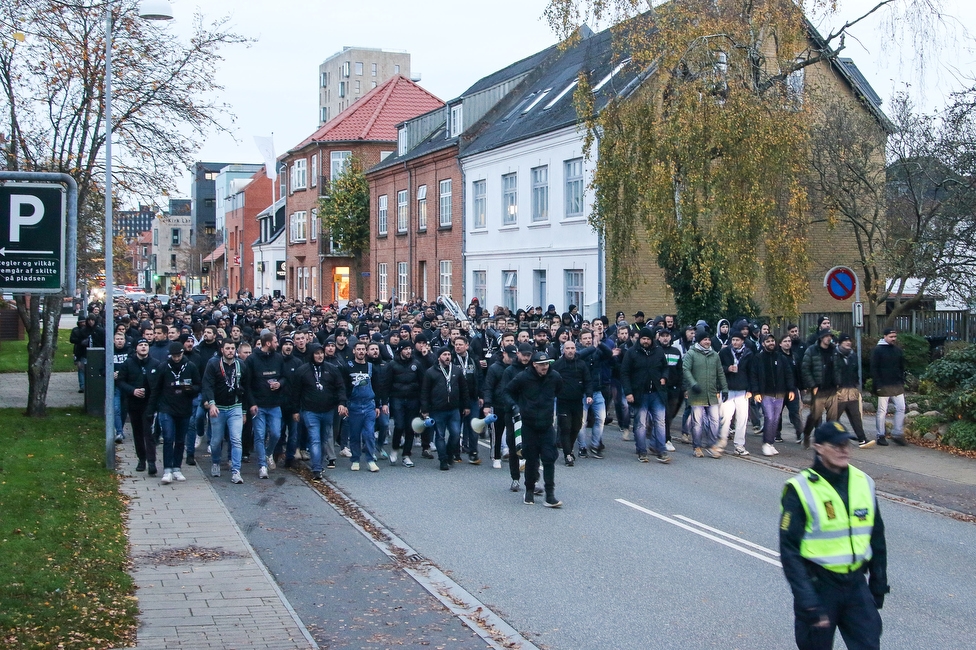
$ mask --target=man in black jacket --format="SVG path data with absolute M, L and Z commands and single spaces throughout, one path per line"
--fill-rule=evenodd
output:
M 805 448 L 809 448 L 811 432 L 820 424 L 822 417 L 826 411 L 827 421 L 836 421 L 837 417 L 835 397 L 836 385 L 834 374 L 834 365 L 835 349 L 832 331 L 828 328 L 823 328 L 813 344 L 808 346 L 801 364 L 801 374 L 805 388 L 811 389 L 811 400 L 810 411 L 804 427 L 803 444 Z
M 839 337 L 834 362 L 835 381 L 837 385 L 836 400 L 836 410 L 837 420 L 843 413 L 847 414 L 861 449 L 867 449 L 875 446 L 876 442 L 874 438 L 868 440 L 865 435 L 860 410 L 860 391 L 857 356 L 853 348 L 853 342 L 850 336 L 842 333 Z
M 892 438 L 895 443 L 901 446 L 905 446 L 903 431 L 906 407 L 904 392 L 905 364 L 902 350 L 896 346 L 898 332 L 893 328 L 886 328 L 881 339 L 871 354 L 871 369 L 873 389 L 878 401 L 876 413 L 877 443 L 883 446 L 887 445 L 885 434 L 888 401 L 894 402 L 895 410 Z
M 493 413 L 498 418 L 494 428 L 494 437 L 492 448 L 493 469 L 501 469 L 501 459 L 508 457 L 510 468 L 514 465 L 513 473 L 513 486 L 518 492 L 520 475 L 517 457 L 513 454 L 509 455 L 510 445 L 508 438 L 512 428 L 511 417 L 511 404 L 503 390 L 506 383 L 504 379 L 505 371 L 515 362 L 517 355 L 517 348 L 513 345 L 508 345 L 499 352 L 500 362 L 492 363 L 489 367 L 485 377 L 483 393 L 484 397 L 484 408 L 486 414 Z
M 276 350 L 277 337 L 268 329 L 263 329 L 260 336 L 260 347 L 249 356 L 246 362 L 249 366 L 250 390 L 254 400 L 249 409 L 253 420 L 254 449 L 259 465 L 259 478 L 268 479 L 268 469 L 275 469 L 273 452 L 280 436 L 282 416 L 282 406 L 287 395 L 287 378 L 285 374 L 284 360 Z
M 749 418 L 749 404 L 752 396 L 749 383 L 749 365 L 753 358 L 752 350 L 745 345 L 746 335 L 738 329 L 733 329 L 730 334 L 730 344 L 719 350 L 719 356 L 729 389 L 727 398 L 723 402 L 720 410 L 721 418 L 719 445 L 724 448 L 727 442 L 733 418 L 735 422 L 735 430 L 733 440 L 733 454 L 740 456 L 748 456 L 749 452 L 745 449 L 745 437 L 747 422 Z
M 295 381 L 295 377 L 298 371 L 305 363 L 302 359 L 294 355 L 294 340 L 286 335 L 280 342 L 280 352 L 283 360 L 285 377 L 287 377 L 286 389 L 282 406 L 282 429 L 278 444 L 275 450 L 279 462 L 284 451 L 285 467 L 292 468 L 299 445 L 299 431 L 300 419 L 299 391 Z
M 522 420 L 522 454 L 525 461 L 525 483 L 524 504 L 534 505 L 535 486 L 539 478 L 538 464 L 542 461 L 545 496 L 544 506 L 557 509 L 563 505 L 555 496 L 554 467 L 558 452 L 553 424 L 553 401 L 561 391 L 563 381 L 559 373 L 550 369 L 551 360 L 546 352 L 537 352 L 532 355 L 532 365 L 513 379 L 505 389 L 508 396 L 517 406 Z
M 802 442 L 803 423 L 800 417 L 800 413 L 802 406 L 802 377 L 801 373 L 802 353 L 797 351 L 794 346 L 799 340 L 793 336 L 791 329 L 789 334 L 782 336 L 780 340 L 780 350 L 793 372 L 794 378 L 794 388 L 793 397 L 785 402 L 784 407 L 788 412 L 789 419 L 794 429 L 797 444 Z M 778 424 L 778 430 L 776 438 L 777 442 L 782 441 L 782 419 Z
M 170 345 L 169 360 L 151 370 L 151 384 L 149 410 L 156 413 L 162 431 L 164 472 L 160 482 L 164 484 L 186 480 L 181 471 L 184 443 L 189 427 L 194 398 L 200 390 L 201 384 L 199 371 L 196 366 L 184 359 L 184 345 L 174 340 Z
M 553 365 L 552 369 L 562 377 L 562 386 L 556 397 L 556 407 L 559 438 L 566 466 L 574 466 L 575 460 L 573 453 L 575 443 L 582 425 L 583 406 L 592 404 L 595 384 L 590 373 L 589 365 L 576 356 L 576 343 L 569 339 L 563 345 L 562 355 Z
M 479 465 L 481 462 L 478 451 L 479 434 L 475 433 L 471 427 L 471 419 L 478 416 L 483 402 L 481 391 L 481 368 L 474 356 L 469 349 L 469 343 L 467 339 L 459 336 L 453 342 L 453 363 L 463 371 L 468 388 L 468 401 L 466 405 L 469 412 L 462 420 L 462 449 L 467 452 L 470 464 Z
M 79 319 L 78 324 L 71 332 L 69 340 L 73 345 L 74 360 L 78 370 L 79 393 L 83 393 L 85 388 L 85 376 L 87 360 L 87 351 L 89 347 L 104 347 L 105 341 L 105 331 L 97 325 L 97 316 L 89 314 L 83 319 Z
M 324 445 L 328 469 L 336 468 L 336 456 L 334 447 L 332 430 L 336 414 L 341 418 L 348 415 L 345 385 L 343 378 L 337 367 L 325 362 L 324 349 L 319 343 L 315 342 L 308 346 L 311 360 L 300 368 L 295 379 L 300 397 L 301 416 L 309 435 L 310 458 L 313 481 L 320 481 L 323 467 L 322 454 Z
M 226 432 L 231 446 L 231 482 L 235 484 L 244 483 L 240 474 L 242 459 L 242 436 L 244 417 L 244 407 L 251 404 L 249 367 L 237 359 L 236 354 L 237 345 L 231 340 L 226 338 L 221 344 L 220 355 L 209 359 L 204 369 L 202 385 L 202 407 L 208 415 L 211 428 L 211 477 L 219 477 L 223 442 Z
M 130 354 L 120 368 L 117 380 L 117 385 L 120 391 L 127 396 L 127 408 L 132 428 L 133 438 L 138 459 L 136 471 L 146 471 L 148 462 L 148 476 L 156 476 L 156 446 L 152 436 L 152 412 L 147 409 L 148 400 L 150 392 L 150 372 L 157 364 L 149 355 L 149 340 L 140 338 L 135 345 L 135 354 Z
M 779 349 L 774 335 L 766 334 L 762 341 L 763 350 L 753 357 L 749 365 L 749 371 L 752 394 L 763 409 L 764 421 L 762 453 L 766 456 L 772 456 L 778 453 L 775 449 L 774 442 L 781 419 L 785 400 L 794 398 L 794 374 L 792 366 Z
M 413 347 L 408 339 L 398 345 L 394 359 L 385 367 L 384 380 L 386 384 L 385 391 L 389 396 L 390 414 L 394 424 L 391 445 L 391 464 L 395 463 L 396 453 L 401 449 L 402 457 L 401 463 L 404 467 L 411 468 L 415 465 L 411 459 L 415 433 L 412 427 L 412 421 L 420 415 L 420 396 L 425 368 L 413 358 Z M 425 449 L 426 454 L 431 453 Z
M 420 397 L 422 417 L 431 417 L 435 423 L 435 441 L 441 470 L 445 471 L 450 469 L 451 459 L 460 462 L 460 440 L 461 418 L 469 413 L 469 398 L 467 382 L 464 374 L 458 366 L 452 363 L 452 354 L 450 348 L 444 347 L 439 350 L 436 365 L 425 372 Z
M 668 362 L 663 349 L 655 343 L 654 333 L 646 326 L 638 332 L 638 345 L 626 351 L 620 370 L 621 385 L 627 402 L 635 408 L 634 435 L 638 460 L 643 463 L 648 462 L 648 438 L 647 433 L 649 420 L 653 417 L 653 430 L 650 447 L 657 460 L 662 463 L 670 463 L 670 457 L 666 450 L 665 424 L 667 391 Z

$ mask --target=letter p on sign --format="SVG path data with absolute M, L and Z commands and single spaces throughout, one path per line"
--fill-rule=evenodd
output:
M 26 226 L 34 226 L 40 223 L 44 216 L 44 207 L 40 198 L 32 195 L 21 195 L 13 194 L 10 198 L 10 209 L 9 240 L 12 244 L 21 242 L 21 227 Z M 32 212 L 28 215 L 22 215 L 22 206 L 27 205 L 32 208 Z

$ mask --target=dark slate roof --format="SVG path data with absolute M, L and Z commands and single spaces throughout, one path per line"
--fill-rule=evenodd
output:
M 611 29 L 579 39 L 565 50 L 547 49 L 549 55 L 522 83 L 483 118 L 484 126 L 470 137 L 466 134 L 461 143 L 460 157 L 468 156 L 566 127 L 579 122 L 573 99 L 575 87 L 571 87 L 581 70 L 587 71 L 591 89 L 597 90 L 594 94 L 594 109 L 599 112 L 613 96 L 628 94 L 640 70 L 628 62 L 622 65 L 621 55 L 615 47 L 614 34 Z M 613 72 L 613 77 L 603 82 Z
M 367 173 L 373 173 L 395 165 L 419 158 L 425 155 L 457 145 L 458 137 L 446 138 L 446 122 L 442 122 L 420 142 L 402 156 L 393 154 L 389 156 L 378 164 L 369 169 Z
M 471 95 L 480 92 L 506 80 L 530 72 L 552 52 L 559 46 L 556 44 L 529 56 L 489 75 L 482 78 L 462 93 L 462 97 Z
M 881 106 L 882 100 L 858 68 L 850 58 L 839 58 L 838 62 L 848 73 L 853 80 L 856 87 L 867 100 L 877 107 Z

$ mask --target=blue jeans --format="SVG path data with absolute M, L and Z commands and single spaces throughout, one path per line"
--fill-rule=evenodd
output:
M 691 406 L 692 412 L 692 438 L 694 448 L 711 447 L 717 443 L 719 434 L 720 416 L 720 404 L 714 404 L 712 405 L 697 405 Z M 703 438 L 703 430 L 707 422 L 707 431 Z
M 79 387 L 80 392 L 85 390 L 85 384 L 86 366 L 87 362 L 86 359 L 78 359 L 76 363 Z
M 429 416 L 435 420 L 435 444 L 438 454 L 438 458 L 441 463 L 450 462 L 453 455 L 460 454 L 461 415 L 458 408 L 444 411 L 432 411 Z
M 773 444 L 777 434 L 778 426 L 781 420 L 784 403 L 784 396 L 778 396 L 764 395 L 760 404 L 764 415 L 763 440 L 764 444 Z
M 164 470 L 180 469 L 182 463 L 184 444 L 176 444 L 177 440 L 183 441 L 189 429 L 190 418 L 178 418 L 163 412 L 159 412 L 156 417 L 161 429 L 163 444 L 163 462 Z
M 324 445 L 327 460 L 336 460 L 333 439 L 333 426 L 335 411 L 323 412 L 302 411 L 302 419 L 308 431 L 311 461 L 311 471 L 316 472 L 322 471 L 322 451 Z
M 348 432 L 349 447 L 351 454 L 351 462 L 358 463 L 365 452 L 367 462 L 376 461 L 375 433 L 376 409 L 373 401 L 358 404 L 354 403 L 348 406 L 349 414 L 346 421 Z
M 653 453 L 659 455 L 664 452 L 666 443 L 665 428 L 666 404 L 657 390 L 640 395 L 639 401 L 635 402 L 636 412 L 633 431 L 638 455 L 646 455 L 648 448 L 648 441 L 647 432 L 649 419 L 653 417 L 653 429 L 650 446 Z
M 267 456 L 266 449 L 274 450 L 280 436 L 282 415 L 280 407 L 267 408 L 259 406 L 253 420 L 254 450 L 258 458 L 259 467 L 267 467 Z
M 594 423 L 592 429 L 592 434 L 590 438 L 589 447 L 595 449 L 599 448 L 602 438 L 606 413 L 606 403 L 601 391 L 595 391 L 593 394 L 593 403 L 589 405 L 584 404 L 583 408 L 582 427 L 578 435 L 577 445 L 581 450 L 587 448 L 586 429 L 586 425 L 588 417 L 588 411 L 592 408 L 594 417 Z
M 123 435 L 123 430 L 125 417 L 125 413 L 122 408 L 122 396 L 119 388 L 115 388 L 114 395 L 114 419 L 115 433 L 117 437 Z
M 381 451 L 389 436 L 390 422 L 391 417 L 389 413 L 383 413 L 382 409 L 376 418 L 375 425 L 376 433 L 375 448 Z
M 613 400 L 619 426 L 623 430 L 631 427 L 631 418 L 634 414 L 633 409 L 634 407 L 626 401 L 626 397 L 619 379 L 612 379 L 611 383 L 613 394 Z
M 294 419 L 293 414 L 283 414 L 282 421 L 282 436 L 286 436 L 285 441 L 285 454 L 286 460 L 294 460 L 298 447 L 298 434 L 300 422 Z M 275 453 L 281 453 L 281 443 L 279 438 L 278 448 L 274 449 Z
M 231 470 L 239 472 L 241 468 L 242 452 L 243 411 L 241 406 L 236 406 L 230 409 L 218 409 L 218 417 L 210 417 L 209 421 L 212 433 L 210 442 L 211 448 L 212 464 L 220 464 L 222 455 L 222 446 L 226 431 L 229 435 L 231 448 Z
M 197 436 L 202 434 L 207 417 L 202 407 L 202 394 L 198 394 L 193 401 L 193 409 L 188 428 L 185 435 L 185 454 L 187 458 L 192 458 L 195 451 Z

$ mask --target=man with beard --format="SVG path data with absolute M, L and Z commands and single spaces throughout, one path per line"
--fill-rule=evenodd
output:
M 311 361 L 300 368 L 296 378 L 300 399 L 301 415 L 309 434 L 310 458 L 313 482 L 321 481 L 323 447 L 324 447 L 328 470 L 336 467 L 336 456 L 334 447 L 332 429 L 336 415 L 343 418 L 348 415 L 345 385 L 342 375 L 337 367 L 325 361 L 324 349 L 317 341 L 309 346 Z
M 231 339 L 225 339 L 221 345 L 221 354 L 209 360 L 204 368 L 202 406 L 208 415 L 212 432 L 210 445 L 211 451 L 211 477 L 219 477 L 223 443 L 226 434 L 231 446 L 230 460 L 231 483 L 240 484 L 244 482 L 240 474 L 242 459 L 243 406 L 251 402 L 249 391 L 250 381 L 248 365 L 237 359 L 237 346 Z
M 469 397 L 467 384 L 464 374 L 458 366 L 452 363 L 452 354 L 450 348 L 440 348 L 437 357 L 437 364 L 425 372 L 421 392 L 421 412 L 423 417 L 430 417 L 434 420 L 436 433 L 435 441 L 441 471 L 450 470 L 451 460 L 460 457 L 460 442 L 461 418 L 469 413 Z
M 248 357 L 251 393 L 254 401 L 249 410 L 253 418 L 254 449 L 259 462 L 259 478 L 265 479 L 269 477 L 268 470 L 275 468 L 273 453 L 280 436 L 282 417 L 282 405 L 286 399 L 286 378 L 283 358 L 276 350 L 276 336 L 267 328 L 261 331 L 260 347 Z
M 751 391 L 764 411 L 764 423 L 762 453 L 767 457 L 778 453 L 774 446 L 775 438 L 782 416 L 784 401 L 794 397 L 793 369 L 778 348 L 775 336 L 768 334 L 762 340 L 763 350 L 751 360 L 749 371 L 750 375 Z
M 556 407 L 559 438 L 566 466 L 572 467 L 575 463 L 574 444 L 582 426 L 583 406 L 592 404 L 595 383 L 591 377 L 588 364 L 576 357 L 576 346 L 574 341 L 568 340 L 563 345 L 562 356 L 553 364 L 553 368 L 563 379 L 561 388 L 556 395 Z
M 186 480 L 181 471 L 184 443 L 189 427 L 194 398 L 200 390 L 200 376 L 196 366 L 184 359 L 184 345 L 174 340 L 170 345 L 169 360 L 155 368 L 151 373 L 152 387 L 150 391 L 149 411 L 157 413 L 163 439 L 164 472 L 160 483 L 169 484 L 175 480 L 181 482 Z
M 733 454 L 739 456 L 748 456 L 749 452 L 745 448 L 746 427 L 749 416 L 749 401 L 751 397 L 749 374 L 749 365 L 753 359 L 752 350 L 745 345 L 744 335 L 739 331 L 734 331 L 729 335 L 730 343 L 720 351 L 719 355 L 728 387 L 728 398 L 721 404 L 721 429 L 719 439 L 719 445 L 724 448 L 728 438 L 733 418 L 735 422 L 735 430 L 733 440 Z
M 385 401 L 379 393 L 380 386 L 374 365 L 366 360 L 367 345 L 359 340 L 352 348 L 353 357 L 342 370 L 347 392 L 349 414 L 347 419 L 351 465 L 351 471 L 359 471 L 361 458 L 365 454 L 369 471 L 374 473 L 380 471 L 376 462 L 375 431 L 375 422 Z
M 665 425 L 668 363 L 662 348 L 655 344 L 654 334 L 649 328 L 645 327 L 638 332 L 638 344 L 627 351 L 620 370 L 621 383 L 627 402 L 635 408 L 634 435 L 638 460 L 643 463 L 647 463 L 648 441 L 647 433 L 649 420 L 653 419 L 651 450 L 660 463 L 670 463 L 670 457 L 666 450 Z
M 706 331 L 700 330 L 695 333 L 695 343 L 683 360 L 683 372 L 687 398 L 692 410 L 692 438 L 695 457 L 704 457 L 703 445 L 711 458 L 720 458 L 722 451 L 718 444 L 721 393 L 728 391 L 728 386 L 718 354 L 711 349 L 711 339 Z M 707 437 L 703 437 L 703 431 L 706 427 L 707 420 Z

